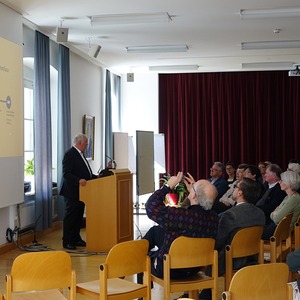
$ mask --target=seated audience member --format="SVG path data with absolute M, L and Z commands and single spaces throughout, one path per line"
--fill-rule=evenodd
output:
M 296 173 L 300 174 L 300 164 L 298 163 L 289 162 L 287 170 L 296 172 Z
M 265 224 L 265 217 L 263 212 L 252 203 L 256 197 L 256 186 L 254 181 L 248 178 L 245 178 L 236 184 L 233 194 L 233 198 L 237 204 L 223 213 L 222 213 L 220 217 L 215 247 L 218 252 L 218 267 L 219 276 L 225 274 L 225 249 L 226 245 L 230 244 L 236 232 L 243 228 L 254 226 L 261 226 Z M 234 260 L 233 269 L 239 269 L 245 266 L 258 263 L 255 257 L 242 257 Z M 211 299 L 211 289 L 203 289 L 199 296 L 200 300 Z M 211 269 L 206 270 L 207 275 L 211 275 Z
M 257 188 L 257 198 L 255 202 L 252 204 L 256 204 L 258 200 L 262 195 L 264 191 L 264 187 L 262 183 L 262 178 L 261 173 L 259 169 L 256 165 L 249 165 L 247 169 L 245 170 L 244 177 L 249 178 L 255 181 Z
M 227 208 L 227 209 L 224 209 L 224 211 L 230 208 L 230 207 L 235 205 L 235 202 L 232 197 L 234 189 L 234 186 L 243 179 L 246 168 L 247 170 L 248 165 L 246 164 L 240 164 L 237 169 L 236 174 L 236 180 L 233 185 L 231 185 L 224 195 L 223 195 L 219 201 L 228 207 Z
M 300 175 L 293 171 L 286 171 L 281 174 L 280 187 L 287 194 L 281 203 L 270 215 L 271 220 L 272 220 L 269 224 L 265 225 L 264 231 L 262 237 L 265 240 L 269 240 L 273 234 L 275 230 L 278 223 L 289 213 L 294 213 L 291 222 L 291 228 L 293 228 L 296 221 L 300 213 L 300 196 L 297 191 L 300 186 Z
M 233 184 L 236 179 L 236 169 L 234 163 L 232 161 L 228 161 L 225 166 L 225 168 L 227 175 L 227 180 L 229 188 L 232 184 Z
M 288 265 L 291 272 L 298 273 L 297 283 L 299 291 L 300 289 L 300 253 L 300 248 L 297 248 L 296 250 L 288 254 L 286 261 L 287 265 Z
M 262 177 L 262 183 L 264 184 L 266 182 L 265 177 L 266 169 L 268 165 L 265 161 L 261 161 L 258 163 L 258 167 L 261 173 Z M 267 182 L 266 185 L 267 187 Z
M 147 216 L 152 220 L 158 224 L 158 226 L 152 226 L 143 238 L 149 241 L 149 255 L 151 258 L 151 271 L 155 276 L 163 278 L 163 257 L 165 253 L 168 253 L 171 243 L 179 236 L 216 238 L 218 223 L 218 216 L 215 211 L 211 210 L 214 200 L 217 195 L 217 190 L 211 183 L 206 180 L 199 180 L 195 183 L 191 183 L 184 181 L 189 191 L 188 198 L 191 204 L 188 208 L 166 206 L 164 202 L 166 194 L 170 192 L 183 178 L 183 173 L 179 172 L 176 176 L 172 176 L 162 188 L 156 191 L 150 196 L 145 205 Z M 200 268 L 189 268 L 185 269 L 177 269 L 171 271 L 171 278 L 184 278 L 192 276 L 198 272 Z M 155 251 L 150 251 L 155 247 L 159 248 Z M 141 275 L 137 278 L 141 282 Z
M 281 188 L 279 183 L 280 179 L 280 175 L 282 172 L 281 168 L 277 165 L 275 164 L 271 164 L 267 166 L 266 171 L 265 177 L 267 184 L 268 182 L 268 187 L 263 194 L 261 198 L 257 201 L 256 206 L 263 210 L 265 214 L 266 218 L 266 224 L 269 224 L 271 221 L 270 214 L 275 210 L 277 206 L 279 206 L 286 195 L 286 194 Z
M 224 204 L 219 202 L 219 200 L 225 193 L 228 189 L 228 184 L 226 180 L 223 175 L 224 175 L 224 167 L 223 163 L 219 162 L 215 162 L 211 168 L 210 171 L 210 176 L 212 177 L 207 180 L 212 183 L 216 188 L 218 192 L 218 194 L 215 200 L 213 205 L 213 209 L 217 211 L 217 213 L 221 213 L 221 212 L 226 210 L 227 208 Z

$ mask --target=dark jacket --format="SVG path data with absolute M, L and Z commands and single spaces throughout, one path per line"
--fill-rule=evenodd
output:
M 232 240 L 234 236 L 237 231 L 243 228 L 254 226 L 263 226 L 265 223 L 265 217 L 263 211 L 262 211 L 254 205 L 250 203 L 242 203 L 232 207 L 223 213 L 222 213 L 220 217 L 217 236 L 216 241 L 216 250 L 218 250 L 219 268 L 219 276 L 223 275 L 225 272 L 225 246 L 230 245 Z M 234 268 L 238 269 L 247 265 L 248 263 L 248 258 L 239 258 L 234 260 Z
M 79 180 L 82 179 L 88 180 L 93 179 L 98 177 L 93 174 L 91 168 L 87 166 L 82 158 L 80 153 L 78 152 L 76 148 L 72 147 L 65 153 L 62 164 L 63 164 L 63 174 L 61 186 L 60 191 L 60 195 L 70 198 L 79 199 Z
M 255 205 L 260 208 L 265 214 L 266 220 L 266 224 L 268 224 L 272 221 L 270 217 L 271 212 L 275 210 L 277 206 L 279 206 L 285 197 L 286 196 L 286 192 L 282 190 L 279 183 L 278 182 L 275 186 L 270 189 L 267 189 L 262 196 Z

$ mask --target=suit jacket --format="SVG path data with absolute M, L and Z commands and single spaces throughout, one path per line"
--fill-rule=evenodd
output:
M 286 196 L 286 192 L 284 192 L 281 188 L 279 183 L 278 182 L 275 186 L 270 189 L 267 189 L 262 196 L 255 205 L 264 211 L 266 218 L 266 224 L 268 224 L 272 221 L 270 217 L 271 212 L 275 210 L 277 206 L 279 206 L 285 197 Z
M 81 155 L 76 148 L 72 147 L 65 153 L 62 164 L 63 164 L 63 175 L 60 192 L 60 195 L 70 198 L 79 199 L 79 180 L 82 179 L 90 180 L 91 179 L 97 178 L 97 176 L 93 174 L 91 168 L 86 165 Z
M 227 180 L 223 177 L 222 176 L 220 177 L 212 184 L 216 187 L 218 194 L 215 200 L 214 199 L 213 209 L 219 213 L 220 213 L 228 209 L 230 207 L 228 206 L 227 206 L 223 203 L 219 201 L 220 199 L 226 192 L 229 188 Z M 212 178 L 211 178 L 207 180 L 211 182 L 212 182 Z
M 223 275 L 225 272 L 225 246 L 232 243 L 231 242 L 234 236 L 237 231 L 243 228 L 254 226 L 261 226 L 265 225 L 265 216 L 262 210 L 261 210 L 254 205 L 250 203 L 241 203 L 229 209 L 221 214 L 220 217 L 217 236 L 216 241 L 216 248 L 219 254 L 219 275 Z M 234 260 L 234 268 L 238 269 L 248 264 L 248 258 L 239 258 Z

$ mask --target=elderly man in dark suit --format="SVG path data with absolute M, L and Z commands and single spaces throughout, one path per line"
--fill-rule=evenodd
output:
M 75 250 L 76 246 L 81 247 L 86 247 L 86 242 L 80 237 L 80 230 L 82 225 L 84 209 L 84 203 L 79 198 L 79 187 L 86 185 L 87 180 L 98 178 L 93 173 L 83 153 L 88 145 L 88 140 L 85 134 L 77 134 L 74 138 L 72 147 L 65 153 L 62 164 L 63 164 L 63 174 L 62 183 L 60 191 L 60 195 L 64 196 L 66 208 L 63 224 L 63 247 L 70 250 Z
M 210 182 L 215 186 L 218 192 L 218 195 L 215 200 L 213 205 L 213 209 L 219 213 L 220 213 L 228 209 L 228 207 L 219 201 L 220 199 L 225 193 L 228 189 L 228 183 L 226 179 L 224 177 L 224 172 L 225 168 L 223 163 L 219 162 L 214 162 L 213 166 L 210 169 L 210 175 L 211 177 L 207 180 Z
M 215 247 L 218 252 L 218 257 L 219 277 L 225 273 L 225 246 L 230 244 L 236 232 L 243 228 L 254 226 L 263 226 L 265 223 L 265 213 L 253 204 L 257 198 L 256 185 L 254 180 L 244 177 L 242 181 L 238 182 L 235 187 L 233 193 L 233 198 L 237 204 L 220 215 L 218 230 Z M 249 264 L 255 263 L 252 258 L 242 257 L 234 260 L 234 269 L 239 269 Z M 205 288 L 200 294 L 199 299 L 211 299 L 211 290 Z M 209 274 L 211 270 L 207 270 L 207 274 Z
M 281 178 L 282 169 L 276 164 L 271 164 L 266 167 L 265 179 L 268 184 L 268 187 L 263 194 L 256 204 L 256 206 L 260 208 L 265 213 L 266 219 L 266 226 L 272 222 L 270 215 L 281 203 L 286 196 L 286 192 L 281 189 L 279 182 Z

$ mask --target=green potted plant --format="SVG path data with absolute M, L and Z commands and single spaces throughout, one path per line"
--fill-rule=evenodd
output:
M 30 159 L 28 159 L 24 165 L 24 172 L 26 176 L 25 180 L 24 181 L 24 193 L 26 193 L 31 192 L 33 183 L 34 169 L 34 158 Z
M 34 158 L 31 159 L 26 161 L 24 171 L 26 175 L 33 176 L 34 174 Z
M 183 181 L 182 181 L 176 185 L 174 189 L 170 190 L 172 191 L 166 195 L 166 197 L 165 201 L 166 205 L 175 206 L 180 206 L 185 197 L 187 196 L 188 192 L 187 188 Z M 160 178 L 160 183 L 163 185 L 167 183 L 171 176 L 168 172 L 167 174 Z

